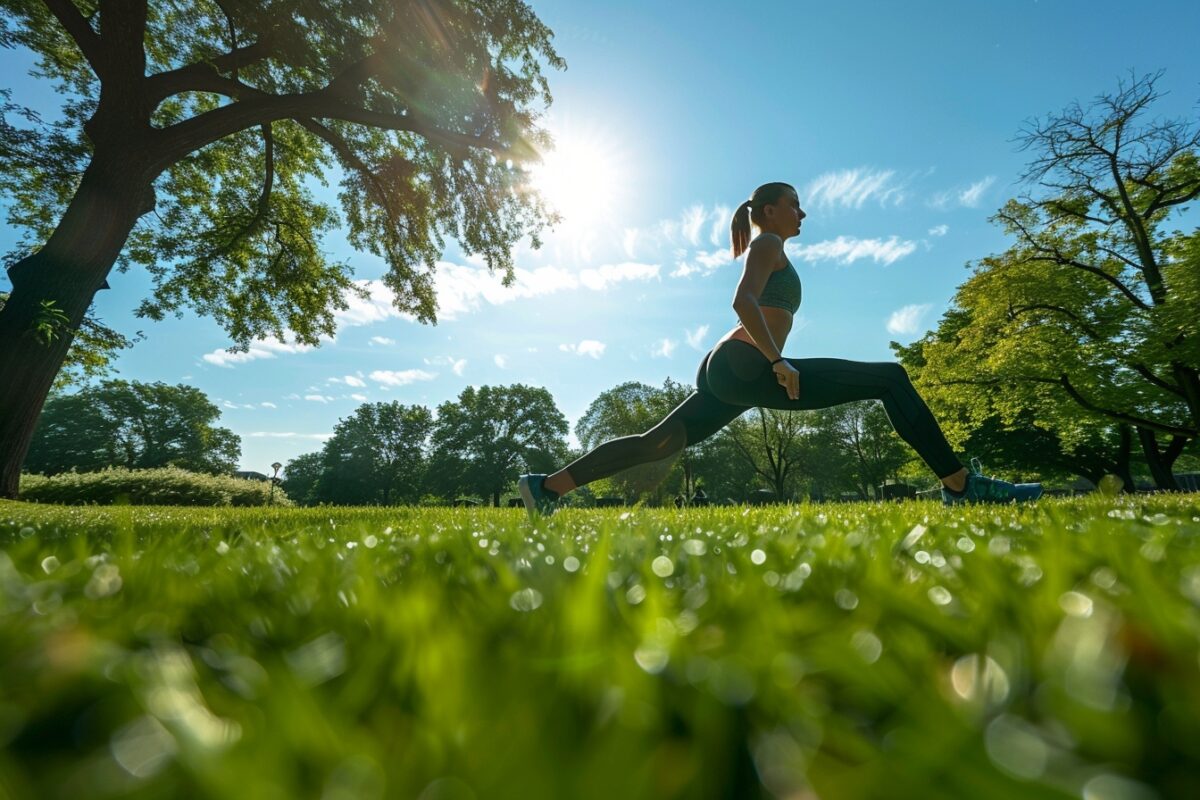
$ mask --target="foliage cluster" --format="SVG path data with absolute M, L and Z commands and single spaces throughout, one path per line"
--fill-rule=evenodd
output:
M 272 490 L 270 482 L 238 478 L 231 475 L 214 475 L 191 472 L 175 467 L 139 470 L 116 467 L 88 473 L 67 472 L 48 477 L 39 475 L 22 475 L 19 498 L 31 502 L 76 505 L 109 504 L 196 506 L 237 506 L 292 505 L 284 490 L 277 486 Z
M 228 429 L 216 425 L 221 410 L 200 390 L 192 386 L 110 380 L 74 392 L 50 397 L 42 411 L 25 464 L 27 472 L 48 475 L 74 470 L 85 472 L 118 466 L 130 469 L 150 469 L 169 466 L 205 473 L 230 473 L 236 469 L 240 452 L 240 438 Z
M 792 797 L 975 799 L 1200 796 L 1200 504 L 1196 495 L 1094 496 L 1023 507 L 946 508 L 925 502 L 755 509 L 567 510 L 532 528 L 519 509 L 191 509 L 75 508 L 0 503 L 0 782 L 9 797 L 422 797 L 627 798 Z

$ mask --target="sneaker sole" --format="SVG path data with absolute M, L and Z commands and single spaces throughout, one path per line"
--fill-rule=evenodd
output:
M 518 482 L 518 490 L 527 511 L 531 517 L 537 515 L 536 504 L 529 486 L 529 482 L 527 478 L 521 477 Z

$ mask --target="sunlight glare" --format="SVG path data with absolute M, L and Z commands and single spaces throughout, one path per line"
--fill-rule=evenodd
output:
M 552 130 L 555 146 L 543 154 L 543 159 L 530 170 L 530 184 L 541 194 L 550 208 L 562 217 L 557 229 L 584 228 L 611 220 L 624 194 L 623 188 L 630 178 L 618 148 L 607 138 L 593 131 Z

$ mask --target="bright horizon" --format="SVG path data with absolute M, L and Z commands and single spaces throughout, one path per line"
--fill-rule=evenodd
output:
M 323 240 L 330 258 L 348 260 L 373 297 L 341 313 L 337 337 L 316 349 L 265 341 L 238 355 L 214 321 L 189 315 L 155 324 L 131 313 L 150 288 L 148 276 L 136 270 L 108 277 L 113 290 L 98 294 L 94 314 L 128 336 L 142 329 L 147 338 L 118 358 L 116 378 L 195 385 L 223 410 L 220 422 L 242 438 L 241 468 L 269 473 L 269 464 L 312 451 L 361 403 L 393 400 L 435 408 L 470 385 L 523 383 L 547 387 L 572 427 L 599 393 L 630 379 L 658 386 L 668 377 L 691 385 L 700 356 L 737 321 L 729 304 L 741 267 L 728 256 L 731 211 L 761 182 L 793 182 L 809 218 L 787 249 L 803 280 L 804 301 L 784 354 L 890 362 L 889 341 L 911 342 L 937 323 L 971 261 L 1006 248 L 1008 240 L 987 218 L 1024 188 L 1018 178 L 1029 159 L 1014 140 L 1025 121 L 1117 89 L 1118 80 L 1163 69 L 1154 116 L 1195 115 L 1200 94 L 1200 60 L 1193 54 L 1200 13 L 1195 4 L 1149 2 L 1129 16 L 1127 4 L 1066 2 L 868 4 L 760 3 L 732 14 L 727 4 L 695 3 L 680 17 L 661 4 L 622 2 L 592 6 L 556 0 L 530 4 L 551 30 L 569 69 L 547 74 L 555 101 L 544 123 L 559 143 L 538 180 L 567 217 L 539 251 L 516 249 L 516 284 L 508 288 L 451 242 L 438 266 L 439 325 L 421 326 L 389 306 L 380 258 L 351 249 L 342 230 Z M 29 53 L 0 49 L 13 100 L 54 118 L 59 99 L 45 82 L 28 77 Z M 316 195 L 336 207 L 337 179 Z M 5 224 L 0 243 L 9 250 L 19 235 Z

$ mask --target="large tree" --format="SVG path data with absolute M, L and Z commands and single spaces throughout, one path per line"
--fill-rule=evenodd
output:
M 648 432 L 695 390 L 668 377 L 661 388 L 635 381 L 626 382 L 603 392 L 591 403 L 576 424 L 575 432 L 585 452 L 607 440 Z M 696 464 L 708 442 L 696 447 L 685 448 L 658 461 L 629 468 L 597 483 L 593 490 L 602 495 L 614 492 L 624 497 L 638 497 L 652 492 L 660 503 L 664 496 L 682 493 L 689 498 L 696 492 Z
M 792 498 L 803 469 L 805 453 L 803 445 L 806 427 L 806 415 L 802 412 L 757 408 L 732 422 L 725 430 L 745 464 L 753 475 L 766 484 L 779 499 Z
M 809 473 L 833 472 L 840 478 L 840 482 L 826 481 L 825 486 L 842 482 L 851 484 L 862 499 L 877 496 L 879 487 L 885 479 L 898 477 L 898 472 L 916 457 L 914 451 L 896 433 L 881 403 L 873 400 L 847 403 L 813 412 L 808 418 L 813 440 L 823 444 L 817 451 L 832 450 L 841 454 L 843 459 L 822 459 L 826 464 L 811 464 Z
M 314 493 L 316 501 L 352 505 L 414 503 L 420 498 L 428 461 L 429 440 L 434 425 L 430 410 L 420 405 L 407 406 L 393 401 L 363 404 L 349 417 L 339 420 L 330 439 L 326 441 L 322 451 L 322 468 Z
M 437 319 L 432 270 L 448 236 L 512 280 L 511 251 L 526 234 L 536 245 L 547 216 L 521 165 L 549 142 L 537 124 L 541 107 L 551 101 L 542 66 L 563 67 L 546 28 L 520 0 L 343 0 L 162 0 L 0 0 L 0 45 L 28 47 L 65 98 L 61 119 L 48 123 L 4 94 L 0 108 L 0 187 L 11 199 L 9 221 L 26 232 L 21 246 L 6 258 L 13 290 L 0 314 L 0 494 L 15 497 L 18 476 L 38 414 L 90 305 L 113 271 L 141 265 L 150 273 L 155 289 L 137 310 L 151 320 L 189 308 L 217 319 L 239 348 L 262 336 L 311 343 L 334 330 L 334 314 L 356 290 L 348 264 L 327 261 L 318 240 L 339 218 L 305 188 L 336 165 L 341 171 L 341 207 L 352 244 L 384 258 L 396 307 L 427 323 Z
M 1122 424 L 1133 429 L 1155 482 L 1162 488 L 1176 488 L 1170 467 L 1200 430 L 1200 236 L 1169 230 L 1200 193 L 1200 128 L 1191 120 L 1145 119 L 1159 95 L 1155 88 L 1158 74 L 1126 81 L 1085 108 L 1077 105 L 1029 124 L 1022 139 L 1034 156 L 1025 177 L 1032 191 L 1007 203 L 994 218 L 1016 241 L 1006 252 L 980 260 L 955 297 L 955 308 L 966 319 L 950 346 L 963 352 L 952 356 L 941 347 L 926 348 L 926 357 L 938 377 L 1000 394 L 1003 423 L 1012 423 L 1022 409 L 1070 408 L 1081 424 L 1103 420 L 1116 432 Z M 972 364 L 972 373 L 950 378 L 954 360 Z M 1057 413 L 1058 423 L 1071 424 Z
M 38 424 L 26 464 L 30 473 L 52 474 L 73 470 L 84 472 L 115 466 L 140 469 L 174 466 L 198 472 L 229 473 L 235 469 L 240 453 L 240 437 L 216 424 L 221 412 L 199 388 L 183 385 L 151 384 L 116 380 L 70 394 L 53 396 L 46 404 Z
M 544 472 L 562 463 L 566 454 L 565 436 L 569 425 L 545 388 L 515 384 L 510 386 L 466 387 L 456 400 L 439 404 L 433 434 L 428 485 L 444 495 L 467 493 L 491 499 L 499 507 L 501 494 L 511 490 L 522 472 Z

